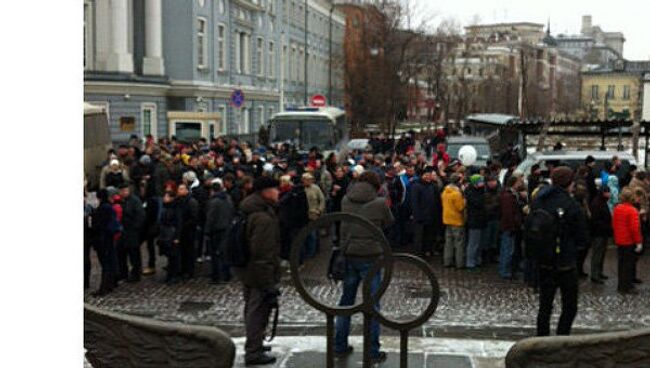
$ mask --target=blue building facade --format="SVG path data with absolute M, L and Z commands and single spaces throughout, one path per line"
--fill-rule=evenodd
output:
M 84 100 L 107 108 L 113 141 L 126 141 L 132 133 L 141 136 L 151 134 L 158 138 L 171 135 L 184 136 L 252 135 L 275 113 L 290 105 L 302 105 L 316 94 L 327 96 L 329 105 L 341 106 L 343 102 L 342 79 L 342 48 L 345 17 L 334 9 L 330 0 L 84 0 Z M 230 103 L 233 90 L 242 90 L 245 102 L 239 107 Z M 305 16 L 308 31 L 305 35 Z

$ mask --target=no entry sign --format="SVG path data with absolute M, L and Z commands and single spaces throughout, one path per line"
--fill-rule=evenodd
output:
M 315 107 L 322 107 L 326 106 L 327 100 L 325 96 L 318 94 L 311 97 L 311 105 Z

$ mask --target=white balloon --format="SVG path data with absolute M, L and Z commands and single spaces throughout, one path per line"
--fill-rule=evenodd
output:
M 477 157 L 477 153 L 476 149 L 472 146 L 468 145 L 465 145 L 460 148 L 458 155 L 458 157 L 461 162 L 464 166 L 469 166 L 473 165 L 476 161 Z

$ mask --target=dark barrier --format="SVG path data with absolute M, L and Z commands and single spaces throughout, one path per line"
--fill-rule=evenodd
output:
M 561 368 L 586 367 L 603 368 L 618 367 L 635 368 L 650 367 L 650 328 L 630 331 L 569 336 L 535 337 L 522 340 L 517 343 L 511 348 L 506 357 L 506 368 Z
M 329 368 L 334 367 L 334 317 L 339 316 L 351 316 L 357 313 L 363 313 L 364 348 L 363 355 L 363 368 L 370 367 L 370 324 L 371 318 L 375 318 L 383 325 L 399 331 L 400 335 L 400 367 L 404 368 L 408 367 L 408 335 L 410 330 L 422 325 L 433 315 L 437 307 L 440 295 L 439 286 L 433 270 L 429 264 L 420 258 L 409 254 L 393 253 L 387 240 L 381 230 L 371 222 L 364 218 L 357 215 L 346 213 L 331 213 L 311 222 L 301 230 L 293 241 L 291 251 L 291 274 L 295 287 L 303 299 L 311 306 L 326 314 L 327 322 L 327 360 L 325 365 Z M 299 274 L 301 250 L 308 235 L 317 229 L 329 227 L 338 222 L 364 227 L 381 247 L 383 251 L 381 256 L 372 259 L 373 267 L 363 282 L 363 301 L 351 306 L 335 306 L 323 304 L 314 298 L 308 291 Z M 414 319 L 407 321 L 392 320 L 373 308 L 380 299 L 390 284 L 394 265 L 398 261 L 413 264 L 425 273 L 431 285 L 432 291 L 429 304 L 423 313 Z M 375 295 L 371 295 L 371 280 L 383 270 L 380 286 L 378 291 Z
M 235 355 L 235 345 L 226 333 L 214 327 L 185 325 L 165 322 L 106 311 L 84 304 L 84 345 L 88 362 L 95 368 L 150 368 L 173 367 L 212 368 L 229 368 L 233 366 Z

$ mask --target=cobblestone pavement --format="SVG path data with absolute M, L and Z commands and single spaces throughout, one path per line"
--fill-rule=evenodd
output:
M 516 340 L 522 337 L 533 335 L 538 301 L 537 295 L 520 281 L 500 280 L 494 263 L 474 272 L 442 268 L 439 256 L 429 259 L 437 276 L 441 291 L 441 298 L 435 315 L 421 328 L 412 332 L 412 336 L 462 337 L 466 338 Z M 197 278 L 170 287 L 161 282 L 164 277 L 163 267 L 167 260 L 158 258 L 156 275 L 145 277 L 137 284 L 122 284 L 110 295 L 99 298 L 91 297 L 89 289 L 85 295 L 85 302 L 110 310 L 144 316 L 167 321 L 218 326 L 236 336 L 241 336 L 243 302 L 239 284 L 209 285 L 208 280 L 209 267 L 207 263 L 197 264 Z M 616 249 L 610 248 L 607 252 L 605 272 L 610 277 L 604 285 L 595 285 L 585 279 L 580 282 L 579 312 L 574 324 L 576 333 L 592 331 L 607 331 L 650 326 L 650 255 L 642 257 L 638 265 L 639 276 L 647 282 L 639 286 L 640 294 L 635 296 L 624 296 L 616 293 Z M 394 318 L 411 316 L 426 308 L 430 289 L 417 269 L 398 263 L 394 269 L 392 283 L 381 301 L 383 312 Z M 284 274 L 282 288 L 279 335 L 323 335 L 325 320 L 324 315 L 310 307 L 302 300 L 293 286 L 289 274 Z M 329 303 L 337 303 L 341 288 L 325 279 L 325 271 L 330 251 L 325 245 L 317 257 L 308 261 L 301 272 L 312 294 Z M 99 275 L 97 260 L 93 258 L 91 290 L 97 288 Z M 555 322 L 559 309 L 559 294 L 556 299 Z M 357 328 L 361 325 L 359 315 L 354 323 Z M 143 247 L 144 261 L 148 257 Z M 359 329 L 352 333 L 361 334 Z

